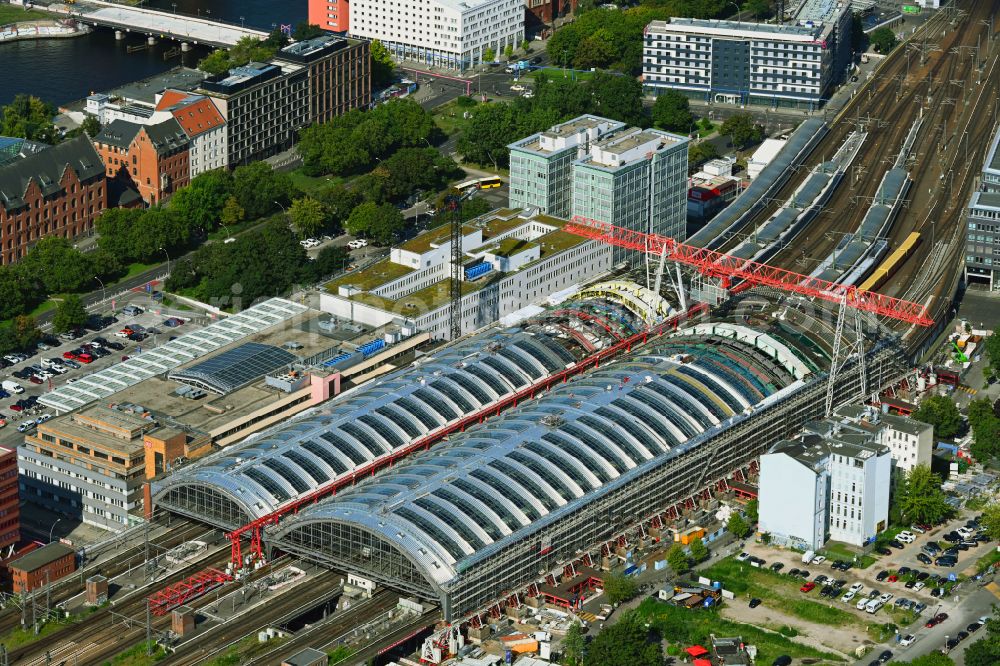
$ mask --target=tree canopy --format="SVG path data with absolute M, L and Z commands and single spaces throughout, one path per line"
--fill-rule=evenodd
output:
M 604 577 L 604 593 L 607 598 L 609 603 L 616 605 L 634 598 L 638 593 L 638 587 L 634 578 L 615 573 L 610 573 Z
M 764 135 L 764 130 L 754 119 L 750 113 L 737 113 L 725 120 L 719 130 L 720 135 L 728 136 L 736 148 L 742 149 L 763 139 Z
M 233 68 L 245 65 L 250 62 L 265 62 L 271 59 L 279 49 L 287 43 L 287 39 L 281 32 L 276 30 L 264 41 L 250 35 L 241 38 L 235 45 L 228 49 L 221 49 L 214 51 L 200 61 L 197 68 L 211 75 L 223 74 Z
M 991 539 L 996 540 L 1000 539 L 1000 502 L 992 502 L 985 507 L 982 518 L 982 523 L 985 528 L 987 533 Z
M 381 41 L 375 39 L 370 43 L 371 55 L 371 76 L 373 89 L 381 89 L 387 87 L 393 82 L 393 75 L 395 64 L 390 52 Z
M 328 218 L 328 214 L 325 207 L 321 202 L 309 197 L 302 197 L 292 201 L 289 211 L 289 217 L 300 238 L 307 238 L 319 235 L 326 225 Z
M 16 95 L 11 103 L 0 108 L 0 136 L 18 137 L 50 144 L 58 143 L 59 135 L 52 121 L 55 111 L 53 107 L 39 98 L 22 93 Z
M 696 537 L 688 544 L 691 560 L 696 563 L 702 562 L 708 559 L 709 555 L 709 550 L 702 539 Z
M 328 122 L 307 127 L 300 133 L 299 152 L 303 159 L 304 171 L 309 175 L 353 175 L 370 169 L 378 159 L 383 159 L 401 148 L 425 146 L 433 136 L 435 128 L 431 115 L 413 100 L 406 98 L 391 100 L 368 111 L 353 110 Z
M 687 133 L 691 131 L 693 119 L 688 98 L 678 91 L 670 89 L 659 95 L 656 99 L 651 111 L 652 120 L 658 128 L 675 132 Z
M 727 523 L 727 530 L 739 539 L 746 538 L 751 533 L 753 528 L 741 514 L 737 512 L 733 512 L 730 517 Z
M 873 31 L 869 36 L 869 42 L 878 53 L 887 54 L 895 47 L 898 42 L 896 35 L 892 29 L 887 27 L 880 27 Z
M 928 465 L 921 464 L 908 471 L 897 489 L 895 499 L 900 515 L 905 522 L 938 523 L 951 513 L 951 508 L 945 500 L 945 495 L 941 488 L 942 481 L 938 475 L 933 473 Z
M 585 662 L 588 666 L 621 666 L 625 663 L 629 666 L 660 666 L 663 662 L 662 647 L 658 636 L 651 635 L 640 615 L 634 611 L 629 611 L 621 616 L 618 621 L 605 627 L 587 647 Z
M 378 244 L 383 245 L 389 245 L 405 225 L 402 214 L 394 205 L 386 203 L 380 205 L 370 201 L 359 204 L 350 214 L 345 224 L 345 228 L 350 234 L 368 237 Z
M 976 460 L 984 462 L 1000 455 L 1000 418 L 996 415 L 991 400 L 987 398 L 971 401 L 967 410 L 969 426 L 973 437 L 973 441 L 970 447 L 972 454 Z
M 59 333 L 82 327 L 87 322 L 88 314 L 85 309 L 79 296 L 75 294 L 69 294 L 59 303 L 53 318 L 52 323 L 54 332 Z
M 562 657 L 567 666 L 581 666 L 585 643 L 581 624 L 576 620 L 568 629 L 562 643 Z
M 691 563 L 688 554 L 679 543 L 675 543 L 668 551 L 666 557 L 668 564 L 675 573 L 679 574 L 688 570 Z
M 296 25 L 291 37 L 297 41 L 301 41 L 311 39 L 322 36 L 325 33 L 319 25 L 311 24 L 307 21 L 302 21 Z
M 912 414 L 912 418 L 925 423 L 931 424 L 934 428 L 934 436 L 938 438 L 951 438 L 958 434 L 962 426 L 962 418 L 953 400 L 946 396 L 937 395 L 928 397 L 921 401 L 917 410 Z

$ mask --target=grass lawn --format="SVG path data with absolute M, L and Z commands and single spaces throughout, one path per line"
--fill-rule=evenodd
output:
M 460 102 L 456 99 L 439 106 L 432 111 L 433 119 L 437 127 L 445 134 L 449 136 L 456 134 L 463 130 L 468 121 L 463 117 L 463 113 L 472 109 L 479 104 L 473 100 L 471 104 L 467 101 Z
M 710 645 L 710 634 L 725 636 L 740 636 L 749 644 L 754 644 L 758 648 L 757 664 L 770 664 L 779 654 L 801 659 L 805 658 L 820 659 L 830 662 L 843 661 L 838 656 L 793 641 L 777 632 L 722 618 L 715 609 L 686 609 L 648 598 L 638 608 L 639 614 L 651 624 L 664 637 L 676 646 L 684 647 L 695 644 Z
M 51 310 L 57 307 L 58 303 L 56 299 L 61 300 L 64 295 L 56 295 L 43 302 L 27 314 L 32 317 L 36 317 L 49 310 Z
M 1000 561 L 1000 551 L 994 549 L 978 560 L 976 564 L 977 571 L 981 572 L 992 566 L 994 564 Z
M 307 195 L 314 196 L 316 192 L 330 186 L 343 182 L 343 178 L 336 176 L 322 176 L 316 177 L 307 175 L 300 169 L 295 169 L 288 174 L 296 187 L 306 193 Z
M 758 569 L 728 558 L 700 572 L 709 579 L 722 581 L 724 588 L 733 592 L 739 599 L 749 596 L 772 601 L 774 607 L 805 621 L 834 626 L 859 623 L 858 617 L 847 610 L 831 605 L 835 602 L 814 600 L 798 590 L 804 582 L 801 578 L 772 571 L 768 568 Z
M 711 128 L 705 129 L 698 125 L 697 132 L 699 139 L 703 139 L 715 133 L 719 125 L 713 124 Z
M 863 569 L 872 565 L 877 559 L 870 555 L 864 555 L 844 544 L 830 542 L 822 549 L 818 552 L 824 556 L 829 560 L 839 560 L 852 562 L 855 568 Z
M 147 655 L 147 644 L 145 641 L 115 656 L 109 663 L 113 666 L 146 666 L 157 662 L 165 658 L 168 654 L 161 646 L 155 645 L 154 646 L 152 655 Z
M 577 71 L 568 69 L 564 69 L 560 67 L 547 67 L 531 71 L 522 78 L 535 78 L 539 73 L 543 73 L 552 78 L 572 78 L 579 81 L 586 81 L 594 78 L 594 72 L 586 71 Z
M 0 3 L 0 25 L 23 21 L 40 20 L 55 18 L 58 15 L 47 12 L 35 10 L 25 10 L 6 3 Z

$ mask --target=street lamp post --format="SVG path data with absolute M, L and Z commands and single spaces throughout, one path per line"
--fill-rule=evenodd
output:
M 167 272 L 169 275 L 170 271 L 170 262 L 171 260 L 169 254 L 163 247 L 157 248 L 164 253 L 167 259 Z
M 103 282 L 99 277 L 95 276 L 94 279 L 98 281 L 100 283 L 102 290 L 102 305 L 106 300 L 106 293 L 105 286 Z
M 54 522 L 50 528 L 48 543 L 52 543 L 53 534 L 55 526 L 60 522 L 61 522 L 61 518 L 57 518 Z
M 281 208 L 284 214 L 287 215 L 287 211 L 284 205 L 277 201 L 272 202 Z

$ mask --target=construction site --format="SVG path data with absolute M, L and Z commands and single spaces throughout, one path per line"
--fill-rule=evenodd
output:
M 95 608 L 42 640 L 6 651 L 9 664 L 96 663 L 145 640 L 165 647 L 164 664 L 201 664 L 251 636 L 256 663 L 276 663 L 304 648 L 348 650 L 352 663 L 391 656 L 440 663 L 470 644 L 546 656 L 551 635 L 563 632 L 573 616 L 594 622 L 603 610 L 595 604 L 606 571 L 653 561 L 711 507 L 753 496 L 761 454 L 842 405 L 891 402 L 900 387 L 916 386 L 922 365 L 950 326 L 952 304 L 962 274 L 963 212 L 997 123 L 999 53 L 991 20 L 998 2 L 962 2 L 938 13 L 883 62 L 838 118 L 811 116 L 793 132 L 781 153 L 732 204 L 686 242 L 577 216 L 553 232 L 580 240 L 583 253 L 613 245 L 628 261 L 546 303 L 415 355 L 415 359 L 154 479 L 143 538 L 113 556 L 0 611 L 0 630 Z M 453 331 L 462 331 L 462 249 L 468 231 L 458 222 L 451 230 L 451 300 L 439 294 Z M 675 604 L 715 602 L 718 591 L 677 589 L 668 596 Z

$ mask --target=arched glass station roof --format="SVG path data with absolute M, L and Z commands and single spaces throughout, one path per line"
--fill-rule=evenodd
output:
M 256 519 L 332 480 L 406 445 L 578 361 L 579 348 L 550 336 L 520 329 L 507 329 L 449 346 L 429 359 L 375 381 L 339 398 L 329 407 L 265 433 L 244 446 L 234 447 L 185 469 L 179 470 L 155 486 L 158 505 L 197 515 L 197 507 L 179 507 L 176 489 L 197 486 L 235 502 L 246 516 L 239 520 Z M 197 516 L 212 521 L 208 515 Z
M 307 544 L 316 523 L 335 523 L 368 532 L 403 552 L 433 586 L 441 587 L 466 568 L 511 543 L 517 543 L 563 513 L 610 490 L 699 441 L 701 435 L 727 427 L 731 419 L 773 399 L 777 392 L 800 384 L 801 365 L 783 344 L 765 335 L 735 326 L 717 335 L 681 335 L 628 362 L 614 364 L 564 384 L 543 397 L 451 438 L 449 442 L 405 461 L 382 475 L 308 508 L 282 522 L 271 536 L 283 543 Z M 351 546 L 327 538 L 310 546 L 333 556 Z

